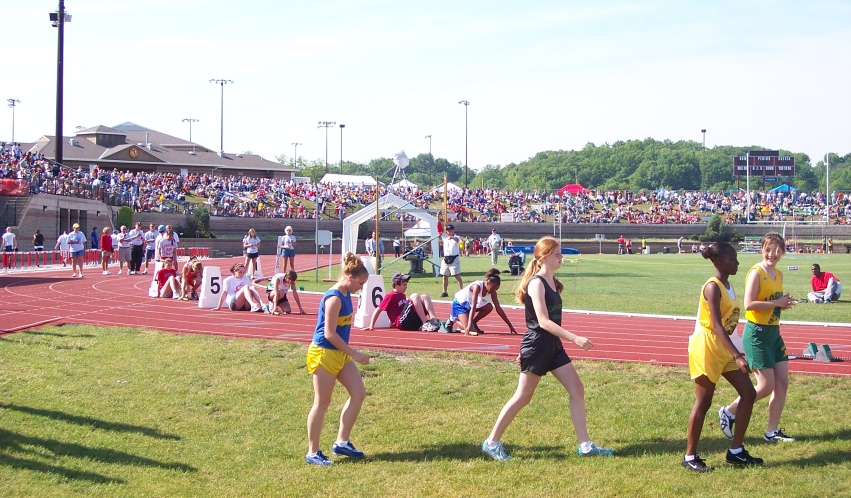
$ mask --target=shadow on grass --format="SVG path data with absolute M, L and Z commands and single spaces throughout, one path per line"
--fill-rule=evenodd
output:
M 418 462 L 444 460 L 460 460 L 489 459 L 481 453 L 480 443 L 449 443 L 451 444 L 422 446 L 413 450 L 398 452 L 389 452 L 379 453 L 369 456 L 368 460 L 375 460 L 391 462 Z M 508 444 L 506 450 L 511 454 L 518 452 L 523 453 L 523 460 L 538 460 L 563 459 L 574 454 L 563 446 L 544 446 L 516 445 Z
M 100 429 L 118 432 L 138 433 L 147 436 L 160 439 L 181 440 L 179 436 L 161 433 L 156 429 L 115 422 L 109 422 L 90 417 L 72 415 L 59 411 L 42 409 L 4 403 L 0 402 L 0 408 L 62 421 L 78 425 Z
M 16 458 L 6 454 L 0 453 L 0 466 L 4 466 L 18 469 L 22 469 L 54 475 L 70 480 L 89 481 L 93 483 L 116 484 L 125 484 L 124 480 L 110 477 L 95 473 L 76 470 L 58 466 L 45 464 L 31 460 Z
M 51 336 L 67 338 L 92 338 L 97 336 L 90 334 L 68 334 L 48 332 L 40 330 L 29 330 L 21 333 L 24 334 L 30 335 Z
M 56 440 L 22 435 L 0 428 L 0 450 L 7 452 L 14 451 L 23 453 L 32 452 L 27 447 L 40 447 L 56 456 L 67 456 L 87 460 L 116 464 L 155 467 L 186 472 L 196 472 L 197 469 L 186 464 L 162 462 L 120 451 L 101 448 L 92 448 L 77 444 L 64 442 Z

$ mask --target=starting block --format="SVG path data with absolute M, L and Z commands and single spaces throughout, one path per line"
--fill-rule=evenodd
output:
M 260 279 L 264 278 L 263 275 L 260 262 L 259 257 L 255 259 L 256 265 L 256 270 L 251 278 L 256 279 Z
M 215 308 L 219 302 L 222 291 L 223 293 L 221 272 L 220 268 L 216 266 L 204 266 L 202 274 L 202 283 L 199 296 L 198 308 L 205 309 Z
M 833 356 L 829 345 L 823 344 L 819 349 L 816 343 L 811 342 L 803 352 L 804 356 L 812 359 L 817 362 L 836 362 L 841 361 Z
M 157 279 L 157 275 L 162 268 L 162 262 L 157 260 L 148 293 L 149 297 L 155 298 L 159 297 L 159 288 Z
M 364 287 L 360 291 L 358 298 L 358 303 L 354 319 L 354 326 L 363 329 L 368 325 L 374 311 L 379 306 L 385 295 L 384 286 L 384 278 L 380 275 L 369 275 L 368 279 Z M 375 328 L 390 328 L 390 323 L 386 313 L 379 316 L 375 324 Z

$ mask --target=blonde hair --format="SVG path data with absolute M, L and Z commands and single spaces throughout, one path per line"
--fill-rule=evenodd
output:
M 535 244 L 533 255 L 533 259 L 530 265 L 523 273 L 515 288 L 515 295 L 518 302 L 522 304 L 525 302 L 525 298 L 527 294 L 527 287 L 529 282 L 538 272 L 542 267 L 541 261 L 548 257 L 556 251 L 561 251 L 561 246 L 558 240 L 550 236 L 544 236 Z M 563 285 L 559 280 L 554 277 L 557 292 L 561 293 L 563 289 Z
M 248 235 L 252 237 L 256 237 L 256 232 L 254 228 L 249 228 L 248 233 Z
M 108 227 L 104 227 L 102 231 L 103 234 L 106 234 L 111 232 L 111 229 Z
M 343 257 L 343 261 L 340 279 L 344 276 L 348 276 L 352 278 L 359 278 L 368 275 L 368 271 L 360 258 L 351 252 L 347 252 Z
M 190 262 L 190 267 L 194 270 L 196 271 L 202 267 L 202 265 L 201 261 L 196 259 Z

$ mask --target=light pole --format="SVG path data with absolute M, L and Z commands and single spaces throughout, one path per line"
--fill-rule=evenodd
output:
M 428 135 L 424 137 L 429 140 L 429 155 L 430 165 L 433 170 L 434 164 L 434 163 L 432 155 L 432 135 Z
M 182 122 L 188 122 L 189 124 L 189 141 L 192 142 L 192 123 L 197 122 L 200 120 L 198 119 L 190 118 L 189 118 L 182 119 Z
M 828 152 L 825 159 L 826 171 L 826 195 L 825 199 L 826 209 L 826 216 L 827 226 L 830 222 L 830 205 L 831 197 L 830 199 L 829 178 L 829 165 L 830 153 Z
M 293 168 L 297 168 L 297 148 L 299 145 L 303 145 L 300 143 L 292 143 L 290 144 L 294 146 L 294 151 Z
M 71 15 L 66 13 L 64 7 L 64 0 L 59 0 L 58 8 L 57 12 L 49 13 L 49 17 L 52 25 L 58 28 L 57 72 L 56 122 L 55 141 L 55 162 L 59 164 L 63 163 L 63 148 L 62 125 L 63 121 L 64 61 L 64 24 L 71 21 Z
M 15 131 L 15 108 L 17 103 L 20 103 L 20 100 L 11 98 L 7 99 L 8 105 L 12 110 L 12 132 L 11 136 L 12 140 L 12 143 L 15 143 L 15 139 L 14 135 Z
M 223 141 L 223 91 L 224 85 L 229 84 L 233 84 L 234 82 L 233 80 L 223 79 L 210 79 L 209 81 L 212 83 L 219 84 L 221 87 L 221 127 L 220 156 L 224 156 Z
M 701 173 L 705 181 L 705 141 L 706 129 L 702 129 L 701 131 L 703 136 L 703 142 L 701 158 Z M 705 187 L 705 185 L 701 187 Z
M 457 102 L 465 106 L 465 188 L 469 187 L 468 186 L 468 111 L 469 101 L 464 100 Z
M 341 140 L 340 151 L 340 174 L 343 174 L 343 129 L 345 128 L 345 124 L 340 124 L 339 126 L 341 134 L 340 136 Z
M 337 122 L 325 121 L 318 121 L 318 128 L 326 128 L 326 144 L 325 165 L 325 173 L 328 174 L 328 128 L 334 126 Z

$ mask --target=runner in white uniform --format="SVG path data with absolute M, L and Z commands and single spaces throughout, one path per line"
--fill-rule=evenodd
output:
M 68 232 L 64 230 L 63 234 L 58 237 L 54 250 L 59 250 L 60 254 L 60 259 L 64 268 L 69 260 L 70 253 L 70 249 L 68 241 Z

